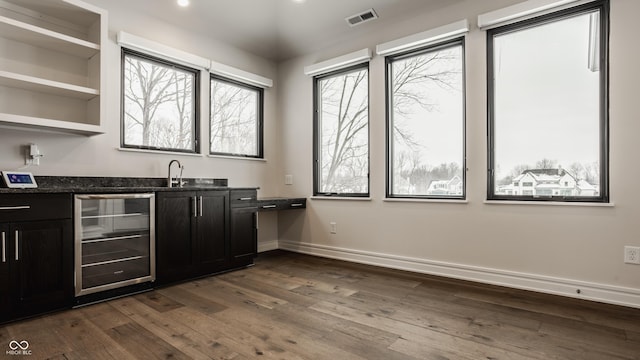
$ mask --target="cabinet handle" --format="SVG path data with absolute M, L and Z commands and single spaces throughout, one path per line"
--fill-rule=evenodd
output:
M 240 198 L 237 200 L 244 201 L 249 201 L 253 199 L 252 197 L 243 197 L 245 198 Z
M 27 210 L 31 208 L 31 206 L 26 205 L 24 206 L 6 206 L 0 207 L 0 210 Z
M 261 207 L 264 209 L 270 209 L 275 208 L 278 206 L 276 205 L 265 205 Z
M 291 207 L 301 207 L 305 204 L 299 203 L 293 203 L 292 202 Z
M 193 217 L 198 217 L 197 201 L 197 197 L 195 195 L 192 199 L 193 203 Z
M 18 261 L 19 259 L 19 232 L 17 229 L 15 232 L 15 260 Z
M 4 232 L 2 232 L 2 263 L 6 263 L 6 233 Z
M 203 198 L 201 195 L 199 198 L 199 216 L 202 217 L 203 215 Z

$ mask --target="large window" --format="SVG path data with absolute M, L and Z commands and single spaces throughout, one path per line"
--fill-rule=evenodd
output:
M 314 77 L 314 195 L 363 196 L 369 196 L 369 98 L 368 63 L 362 65 L 320 76 Z
M 488 198 L 509 200 L 608 201 L 608 177 L 607 72 L 608 2 L 597 1 L 589 4 L 523 22 L 488 30 L 489 140 L 489 161 Z
M 122 59 L 122 89 L 123 98 L 122 147 L 195 153 L 199 152 L 198 137 L 198 101 L 199 71 L 123 48 Z
M 465 198 L 464 111 L 464 54 L 462 40 L 457 40 L 449 43 L 387 58 L 387 79 L 388 115 L 387 119 L 388 163 L 387 197 L 443 198 Z
M 211 91 L 210 136 L 210 154 L 263 158 L 263 127 L 262 123 L 263 109 L 263 89 L 230 80 L 212 75 L 210 87 Z

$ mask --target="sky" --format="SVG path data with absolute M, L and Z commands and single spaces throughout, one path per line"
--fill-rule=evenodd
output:
M 500 35 L 495 38 L 495 136 L 495 157 L 498 173 L 498 179 L 508 174 L 512 168 L 520 164 L 532 164 L 544 158 L 558 161 L 565 168 L 576 162 L 583 163 L 592 163 L 599 160 L 599 72 L 592 72 L 589 68 L 589 14 L 584 14 L 563 21 Z
M 434 106 L 425 109 L 417 103 L 404 110 L 410 112 L 406 115 L 394 113 L 394 121 L 402 127 L 409 128 L 414 140 L 423 145 L 419 148 L 423 163 L 433 167 L 437 166 L 443 163 L 457 163 L 462 167 L 463 159 L 464 123 L 463 112 L 464 108 L 462 74 L 462 46 L 442 50 L 455 58 L 451 60 L 442 60 L 435 66 L 429 69 L 430 74 L 445 70 L 455 70 L 459 73 L 451 78 L 451 88 L 447 88 L 432 82 L 428 83 L 420 83 L 412 92 L 426 94 L 426 102 Z M 394 149 L 397 156 L 400 152 L 411 150 L 396 140 Z

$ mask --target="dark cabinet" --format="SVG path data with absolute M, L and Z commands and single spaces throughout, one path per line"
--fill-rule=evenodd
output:
M 157 193 L 157 222 L 156 231 L 157 235 L 156 253 L 157 283 L 164 284 L 213 273 L 223 270 L 228 257 L 229 199 L 228 191 L 176 191 Z
M 4 321 L 46 312 L 67 307 L 71 304 L 73 297 L 73 244 L 70 196 L 56 195 L 42 195 L 41 199 L 30 196 L 0 196 L 0 211 L 2 221 L 11 218 L 12 222 L 0 223 L 0 288 L 0 321 Z M 51 204 L 55 207 L 45 208 Z M 46 217 L 51 220 L 41 220 Z
M 230 190 L 231 204 L 231 231 L 230 235 L 231 241 L 231 259 L 232 267 L 240 267 L 252 264 L 254 259 L 257 254 L 257 213 L 258 209 L 257 202 L 257 190 Z
M 229 225 L 229 196 L 227 191 L 207 191 L 199 193 L 197 198 L 199 215 L 198 220 L 198 224 L 197 240 L 195 244 L 197 267 L 196 266 L 197 275 L 203 275 L 212 273 L 223 270 L 228 256 L 229 240 L 228 231 Z
M 248 207 L 246 208 L 232 208 L 231 213 L 231 251 L 232 261 L 234 265 L 239 266 L 247 265 L 253 263 L 253 260 L 257 253 L 257 230 L 256 226 L 257 218 L 257 207 Z
M 10 259 L 9 248 L 9 226 L 0 224 L 0 291 L 0 316 L 0 322 L 8 319 L 10 304 L 10 295 L 12 295 L 12 290 L 10 284 L 9 263 Z
M 42 312 L 64 307 L 69 304 L 72 297 L 73 287 L 72 281 L 73 277 L 72 220 L 64 220 L 27 222 L 11 225 L 9 234 L 13 237 L 14 250 L 9 253 L 15 252 L 11 266 L 14 281 L 13 292 L 15 301 L 13 307 L 15 312 L 22 315 Z
M 197 214 L 193 208 L 196 192 L 179 192 L 175 193 L 158 193 L 157 197 L 156 228 L 156 282 L 161 283 L 166 283 L 188 278 L 195 273 L 196 264 L 194 251 L 197 232 Z

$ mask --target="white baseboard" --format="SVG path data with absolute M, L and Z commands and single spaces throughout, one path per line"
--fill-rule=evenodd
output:
M 523 273 L 451 263 L 377 253 L 337 247 L 281 240 L 277 241 L 279 249 L 312 255 L 378 266 L 421 273 L 508 287 L 612 304 L 636 308 L 640 308 L 640 289 L 620 287 L 588 282 Z
M 268 241 L 258 241 L 258 253 L 274 250 L 275 250 L 279 248 L 279 241 L 277 240 L 272 240 Z

